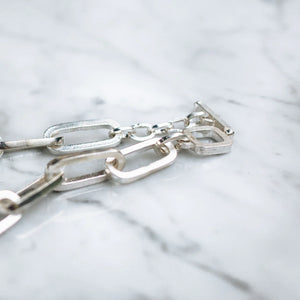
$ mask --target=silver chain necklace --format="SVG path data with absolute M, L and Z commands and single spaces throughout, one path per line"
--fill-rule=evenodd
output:
M 146 123 L 138 123 L 132 126 L 122 127 L 114 120 L 91 120 L 63 123 L 49 127 L 44 133 L 44 138 L 3 142 L 0 137 L 0 158 L 4 152 L 9 151 L 46 147 L 55 155 L 63 155 L 55 158 L 47 164 L 44 175 L 28 186 L 17 193 L 7 190 L 0 191 L 0 214 L 5 215 L 0 222 L 0 234 L 5 232 L 22 218 L 23 211 L 38 199 L 52 191 L 63 191 L 75 189 L 102 182 L 108 179 L 123 184 L 130 183 L 145 177 L 174 163 L 179 151 L 183 149 L 190 150 L 201 156 L 221 154 L 229 152 L 231 149 L 234 132 L 226 123 L 204 104 L 196 101 L 193 111 L 184 118 L 153 125 Z M 108 139 L 92 142 L 64 145 L 63 133 L 100 129 L 109 129 Z M 105 159 L 105 168 L 98 172 L 71 178 L 65 177 L 64 166 L 80 162 Z M 123 171 L 126 163 L 126 156 L 130 154 L 152 149 L 160 156 L 158 160 L 146 166 L 129 171 Z M 128 138 L 138 143 L 122 149 L 112 149 Z M 139 135 L 139 129 L 144 129 L 147 134 Z

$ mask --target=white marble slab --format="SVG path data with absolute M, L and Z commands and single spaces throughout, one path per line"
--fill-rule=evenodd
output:
M 70 192 L 50 195 L 28 210 L 20 222 L 0 238 L 0 299 L 197 299 L 300 299 L 300 199 L 299 195 L 300 97 L 300 2 L 296 0 L 241 1 L 235 0 L 183 1 L 17 1 L 0 1 L 0 134 L 4 140 L 39 137 L 48 126 L 61 122 L 84 119 L 112 118 L 124 125 L 140 122 L 156 123 L 185 115 L 190 111 L 195 100 L 203 100 L 236 129 L 234 149 L 229 155 L 205 158 L 182 153 L 175 165 L 145 179 L 126 186 L 116 186 L 108 183 Z M 46 163 L 51 156 L 47 151 L 25 151 L 3 155 L 1 162 L 0 189 L 18 190 L 42 174 Z

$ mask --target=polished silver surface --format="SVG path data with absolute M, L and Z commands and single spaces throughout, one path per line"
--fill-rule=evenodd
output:
M 185 149 L 189 149 L 193 147 L 193 145 L 185 133 L 181 132 L 174 132 L 159 138 L 156 144 L 156 145 L 161 148 L 164 149 L 166 143 L 172 142 L 174 145 L 177 151 L 181 150 L 181 148 Z
M 106 164 L 107 172 L 111 177 L 115 181 L 123 184 L 130 183 L 145 177 L 151 174 L 172 164 L 175 160 L 177 156 L 177 151 L 172 143 L 165 143 L 164 145 L 167 149 L 167 151 L 160 151 L 164 156 L 158 160 L 146 166 L 138 168 L 134 170 L 125 172 L 116 168 L 115 164 L 114 159 L 110 158 L 106 159 Z M 135 145 L 122 149 L 121 152 L 124 156 L 137 152 L 144 151 L 152 149 L 159 151 L 160 147 L 157 146 L 158 138 L 155 138 L 150 140 L 144 141 Z
M 155 137 L 155 133 L 152 128 L 152 125 L 147 123 L 138 123 L 132 126 L 133 132 L 130 133 L 129 136 L 132 139 L 136 141 L 142 142 L 143 141 L 151 139 L 154 137 Z M 142 136 L 138 135 L 137 133 L 137 129 L 140 129 L 143 128 L 147 130 L 147 131 L 146 135 Z
M 53 147 L 53 148 L 61 146 L 63 143 L 63 138 L 61 137 L 51 137 L 49 138 L 31 139 L 12 141 L 0 141 L 0 151 L 17 151 L 21 150 L 37 148 L 46 147 Z
M 1 221 L 0 219 L 0 235 L 7 231 L 9 229 L 17 223 L 22 217 L 22 215 L 20 214 L 16 214 L 12 215 L 9 215 L 5 216 Z
M 156 124 L 152 126 L 152 130 L 154 131 L 156 135 L 163 134 L 169 133 L 167 132 L 172 129 L 173 129 L 173 125 L 171 121 L 167 122 Z
M 56 136 L 60 136 L 65 133 L 101 129 L 107 129 L 112 130 L 120 127 L 119 123 L 109 119 L 107 120 L 94 120 L 78 121 L 58 124 L 50 127 L 44 132 L 44 137 L 48 138 Z M 120 133 L 116 133 L 113 137 L 105 140 L 74 144 L 68 145 L 64 145 L 60 147 L 53 147 L 51 146 L 47 148 L 53 153 L 61 155 L 66 154 L 88 150 L 102 149 L 106 149 L 112 147 L 118 146 L 121 142 L 122 136 Z
M 109 149 L 111 150 L 86 152 L 78 154 L 69 155 L 56 158 L 49 162 L 45 172 L 45 176 L 50 178 L 56 174 L 64 171 L 65 166 L 72 164 L 86 161 L 97 160 L 103 159 L 112 158 L 114 162 L 114 166 L 119 169 L 123 169 L 125 165 L 125 158 L 123 154 L 119 151 L 114 149 Z M 104 182 L 107 178 L 107 174 L 104 169 L 98 172 L 71 178 L 66 178 L 64 174 L 63 180 L 60 185 L 57 186 L 53 189 L 56 191 L 63 191 L 70 190 L 83 187 L 94 184 Z
M 184 130 L 184 134 L 187 136 L 190 141 L 189 146 L 196 154 L 201 155 L 211 155 L 222 154 L 230 152 L 232 144 L 232 139 L 226 134 L 218 128 L 213 126 L 194 126 Z M 208 140 L 212 142 L 206 142 L 208 141 L 202 142 L 204 141 L 200 139 Z M 190 147 L 190 142 L 194 146 Z M 197 137 L 194 136 L 195 132 L 197 135 Z
M 18 205 L 17 209 L 20 209 L 26 206 L 27 207 L 31 204 L 37 199 L 48 194 L 49 192 L 53 191 L 56 187 L 60 185 L 63 179 L 63 174 L 62 172 L 58 172 L 52 176 L 43 176 L 38 179 L 34 182 L 17 193 L 21 197 L 20 202 Z
M 63 173 L 59 173 L 47 178 L 44 176 L 40 178 L 22 190 L 17 193 L 10 191 L 6 190 L 0 191 L 0 214 L 5 215 L 3 219 L 0 220 L 0 234 L 3 233 L 19 221 L 22 216 L 22 212 L 24 208 L 26 208 L 32 204 L 38 199 L 46 195 L 53 190 L 56 186 L 60 184 L 63 178 Z
M 0 191 L 0 214 L 9 214 L 18 207 L 19 204 L 21 199 L 19 195 L 17 193 L 7 190 L 4 190 Z
M 130 134 L 134 133 L 134 131 L 133 126 L 123 126 L 121 127 L 115 128 L 110 131 L 109 133 L 110 137 L 112 137 L 116 135 L 117 134 L 121 134 L 122 138 L 123 139 L 127 138 L 131 135 Z

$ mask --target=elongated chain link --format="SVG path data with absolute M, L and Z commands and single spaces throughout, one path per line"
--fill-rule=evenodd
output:
M 231 151 L 233 130 L 228 125 L 206 106 L 196 101 L 194 111 L 185 117 L 181 119 L 153 125 L 146 123 L 138 123 L 132 126 L 122 127 L 116 122 L 111 120 L 92 120 L 58 124 L 47 129 L 42 139 L 7 142 L 0 142 L 0 155 L 6 150 L 16 150 L 40 147 L 48 147 L 53 154 L 68 154 L 52 160 L 48 163 L 44 175 L 26 188 L 17 193 L 5 190 L 0 192 L 0 214 L 6 215 L 0 222 L 0 235 L 20 220 L 22 216 L 22 211 L 36 200 L 52 191 L 64 191 L 82 187 L 102 182 L 108 179 L 122 184 L 130 183 L 145 177 L 174 163 L 176 159 L 178 151 L 182 149 L 188 149 L 199 155 L 212 155 L 226 153 Z M 102 128 L 109 129 L 109 139 L 79 144 L 63 145 L 62 133 Z M 64 169 L 66 165 L 86 161 L 105 159 L 105 167 L 97 172 L 71 178 L 66 178 Z M 146 166 L 130 171 L 123 171 L 126 164 L 126 156 L 150 149 L 154 150 L 160 157 L 155 161 Z M 110 148 L 120 144 L 122 139 L 131 138 L 139 143 L 119 150 Z M 137 133 L 139 129 L 147 130 L 144 136 Z

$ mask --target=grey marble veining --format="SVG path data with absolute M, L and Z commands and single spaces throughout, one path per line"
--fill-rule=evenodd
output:
M 194 100 L 203 100 L 236 130 L 233 150 L 229 155 L 201 158 L 182 152 L 174 165 L 141 181 L 122 186 L 107 183 L 64 193 L 53 193 L 28 210 L 20 222 L 0 238 L 0 299 L 181 299 L 227 299 L 300 300 L 300 217 L 300 165 L 299 160 L 300 130 L 300 4 L 299 0 L 211 1 L 0 1 L 0 136 L 6 140 L 40 137 L 47 127 L 57 123 L 82 119 L 111 118 L 125 125 L 140 122 L 157 123 L 189 114 Z M 2 155 L 1 161 L 0 189 L 19 190 L 42 174 L 46 163 L 52 156 L 46 151 L 24 151 Z

